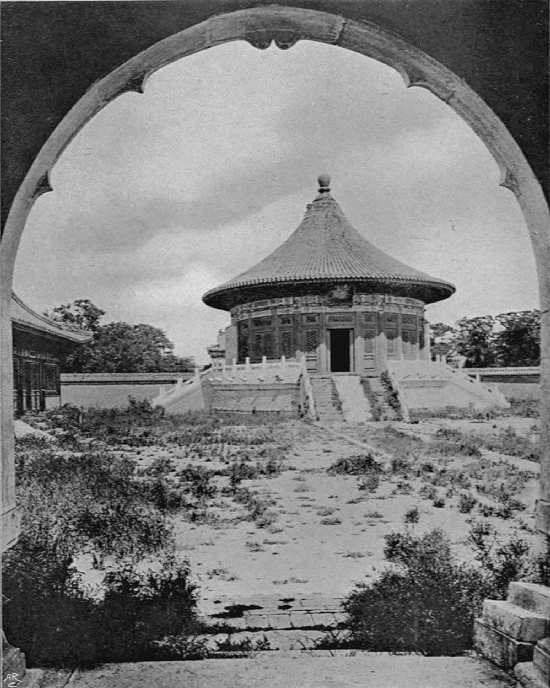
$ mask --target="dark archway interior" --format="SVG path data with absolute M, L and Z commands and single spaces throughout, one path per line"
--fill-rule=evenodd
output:
M 30 3 L 4 2 L 2 8 L 2 76 L 3 104 L 1 116 L 2 132 L 2 227 L 15 194 L 35 156 L 62 118 L 92 84 L 153 43 L 204 20 L 213 15 L 273 3 L 244 0 L 158 0 L 139 2 L 34 2 Z M 459 4 L 437 0 L 413 0 L 397 4 L 383 0 L 311 0 L 306 3 L 284 0 L 279 5 L 324 11 L 338 15 L 345 9 L 346 16 L 354 20 L 374 22 L 428 53 L 466 81 L 499 116 L 519 144 L 544 188 L 548 191 L 548 57 L 547 42 L 548 6 L 544 0 L 462 0 Z

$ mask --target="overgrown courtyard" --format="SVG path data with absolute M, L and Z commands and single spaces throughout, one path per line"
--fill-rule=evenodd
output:
M 204 616 L 209 614 L 225 632 L 223 611 L 259 595 L 270 596 L 289 609 L 298 597 L 316 595 L 345 598 L 346 628 L 321 640 L 325 644 L 349 644 L 370 649 L 405 650 L 448 655 L 471 646 L 471 620 L 483 596 L 504 596 L 507 582 L 518 576 L 540 581 L 545 565 L 532 554 L 536 540 L 533 515 L 537 478 L 537 420 L 523 408 L 496 418 L 430 418 L 415 424 L 345 424 L 329 428 L 267 416 L 216 416 L 200 413 L 164 418 L 145 404 L 133 404 L 125 411 L 80 411 L 71 407 L 25 419 L 48 436 L 23 438 L 17 442 L 18 490 L 24 517 L 21 540 L 5 561 L 6 618 L 11 635 L 35 663 L 79 664 L 140 658 L 203 656 Z M 48 644 L 26 637 L 43 614 L 57 630 Z M 443 591 L 454 593 L 453 608 L 447 595 L 427 625 L 422 607 L 434 603 L 433 579 Z M 17 607 L 32 595 L 36 602 L 28 619 L 17 618 Z M 82 656 L 82 618 L 89 618 L 89 653 Z M 416 619 L 403 620 L 402 609 L 410 609 L 415 601 Z M 79 627 L 78 650 L 66 640 Z M 440 622 L 455 636 L 441 636 Z M 449 622 L 459 615 L 460 628 Z M 395 609 L 388 609 L 388 591 Z M 50 597 L 53 583 L 57 602 Z

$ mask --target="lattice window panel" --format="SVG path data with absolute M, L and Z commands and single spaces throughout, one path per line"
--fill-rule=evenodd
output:
M 280 333 L 281 341 L 281 355 L 288 357 L 293 357 L 292 342 L 292 332 L 288 331 L 284 331 Z
M 397 331 L 392 329 L 386 330 L 387 350 L 388 354 L 396 353 L 397 349 Z
M 306 330 L 305 335 L 305 351 L 309 353 L 315 352 L 318 345 L 319 340 L 318 331 L 316 330 Z
M 263 345 L 261 355 L 267 357 L 268 359 L 273 357 L 273 339 L 271 333 L 268 332 L 263 334 Z
M 375 341 L 376 333 L 374 330 L 365 332 L 364 349 L 364 353 L 367 355 L 373 355 L 375 352 Z
M 416 330 L 417 328 L 417 319 L 415 315 L 405 315 L 405 313 L 402 317 L 402 325 L 403 329 Z
M 249 356 L 248 324 L 249 323 L 238 323 L 238 358 L 240 362 L 244 362 L 245 358 Z
M 261 327 L 263 328 L 267 327 L 271 327 L 272 323 L 272 322 L 271 318 L 262 317 L 260 318 L 253 318 L 252 323 L 255 328 Z

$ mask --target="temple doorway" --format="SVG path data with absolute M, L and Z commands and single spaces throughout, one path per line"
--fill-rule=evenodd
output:
M 330 368 L 331 372 L 351 372 L 351 353 L 352 329 L 334 329 L 330 331 Z

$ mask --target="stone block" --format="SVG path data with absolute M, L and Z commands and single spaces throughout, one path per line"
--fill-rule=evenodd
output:
M 549 633 L 549 620 L 538 612 L 529 610 L 507 601 L 487 599 L 483 604 L 483 622 L 517 640 L 531 642 L 535 642 Z
M 489 626 L 480 619 L 476 619 L 474 623 L 474 647 L 479 653 L 503 669 L 510 669 L 520 662 L 528 662 L 532 660 L 534 644 L 517 640 L 496 629 Z
M 546 637 L 538 642 L 534 649 L 533 663 L 538 671 L 547 681 L 550 685 L 550 637 Z
M 271 628 L 276 629 L 287 629 L 291 628 L 291 618 L 290 614 L 286 613 L 282 614 L 277 613 L 275 614 L 269 614 Z
M 25 670 L 26 666 L 24 653 L 18 648 L 16 648 L 8 644 L 4 640 L 2 650 L 2 669 L 3 683 L 8 675 L 13 675 L 20 679 L 25 675 Z
M 508 590 L 508 601 L 526 609 L 540 613 L 550 619 L 550 587 L 534 583 L 514 581 L 510 583 Z
M 292 611 L 290 615 L 291 621 L 291 626 L 294 628 L 308 628 L 314 625 L 312 616 L 307 612 L 296 612 Z
M 518 688 L 549 688 L 550 684 L 539 672 L 532 662 L 527 662 L 525 663 L 518 663 L 514 668 L 514 673 L 518 682 L 517 685 Z

